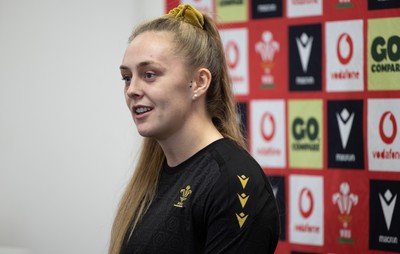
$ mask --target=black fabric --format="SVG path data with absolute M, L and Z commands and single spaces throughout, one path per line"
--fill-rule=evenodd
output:
M 279 217 L 274 196 L 268 180 L 257 162 L 234 142 L 226 138 L 214 142 L 180 165 L 171 168 L 164 164 L 160 178 L 156 198 L 128 241 L 128 233 L 121 254 L 142 253 L 261 253 L 274 253 L 279 238 Z M 244 221 L 241 226 L 239 218 Z

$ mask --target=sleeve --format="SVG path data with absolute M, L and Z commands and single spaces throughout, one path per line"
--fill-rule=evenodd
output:
M 210 191 L 205 207 L 205 213 L 207 230 L 205 253 L 274 253 L 279 237 L 279 216 L 274 196 L 270 185 L 264 173 L 256 162 L 249 161 L 251 163 L 228 163 L 221 168 L 221 174 Z

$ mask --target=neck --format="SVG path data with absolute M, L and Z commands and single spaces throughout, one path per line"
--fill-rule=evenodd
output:
M 186 160 L 208 145 L 217 140 L 223 138 L 222 134 L 217 130 L 210 120 L 205 123 L 205 125 L 203 121 L 203 125 L 199 124 L 192 125 L 192 128 L 188 128 L 177 133 L 166 139 L 161 140 L 157 140 L 161 147 L 166 157 L 168 165 L 172 167 L 178 165 Z

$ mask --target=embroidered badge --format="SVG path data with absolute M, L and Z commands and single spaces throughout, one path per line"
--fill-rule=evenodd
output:
M 244 192 L 240 194 L 238 192 L 237 196 L 242 208 L 243 209 L 244 209 L 248 200 L 250 196 Z M 243 212 L 239 212 L 241 213 L 235 213 L 240 228 L 242 228 L 248 217 L 248 213 L 247 215 Z M 243 190 L 245 189 L 247 184 L 250 178 L 244 175 L 237 175 L 238 178 L 240 182 L 241 186 Z
M 246 220 L 248 216 L 249 215 L 245 215 L 242 211 L 240 214 L 236 214 L 236 216 L 240 227 L 241 229 Z
M 192 192 L 190 185 L 187 185 L 185 188 L 180 190 L 181 195 L 180 200 L 181 201 L 179 201 L 175 204 L 173 205 L 176 207 L 183 208 L 184 203 L 191 194 Z
M 250 178 L 244 175 L 239 176 L 238 174 L 237 178 L 238 177 L 240 181 L 243 188 L 244 190 L 246 187 L 247 183 L 249 179 Z
M 244 208 L 249 198 L 249 195 L 248 195 L 244 193 L 240 194 L 241 195 L 237 194 L 239 200 L 241 204 L 242 208 Z

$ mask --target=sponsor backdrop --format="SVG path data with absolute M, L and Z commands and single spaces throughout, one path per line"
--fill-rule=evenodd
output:
M 236 97 L 240 107 L 240 119 L 247 137 L 249 150 L 270 177 L 280 207 L 282 231 L 277 253 L 400 253 L 400 0 L 193 0 L 189 1 L 165 0 L 168 10 L 179 4 L 189 3 L 199 9 L 208 13 L 218 22 Z

